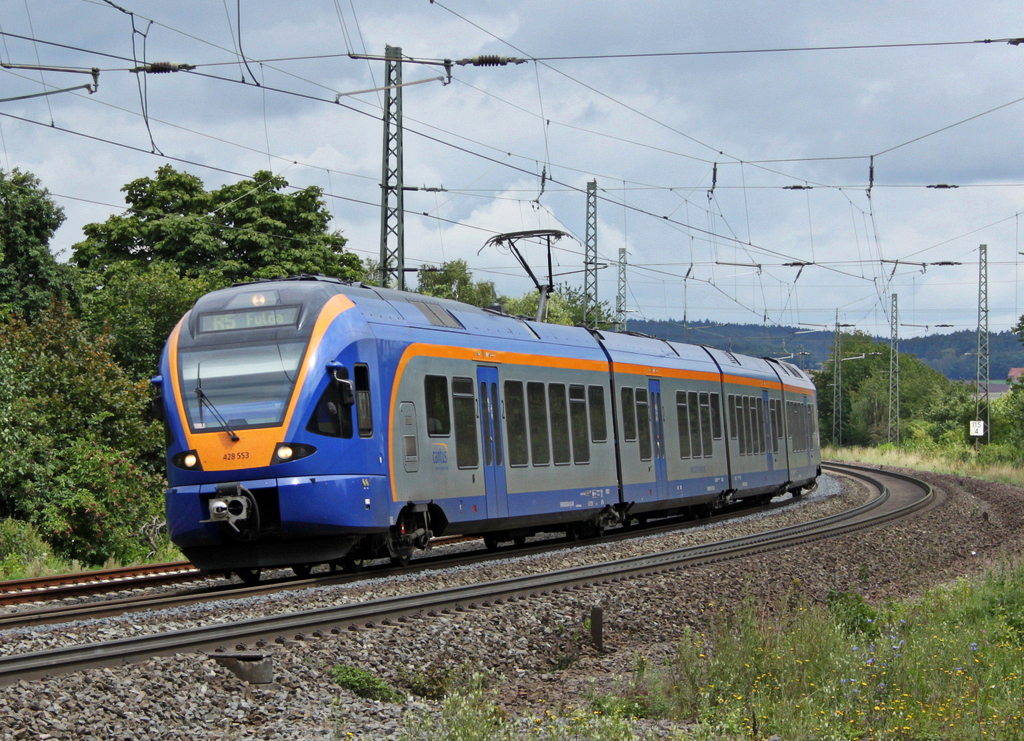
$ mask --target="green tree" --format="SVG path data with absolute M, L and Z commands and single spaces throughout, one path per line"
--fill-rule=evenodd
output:
M 498 295 L 493 282 L 487 281 L 476 282 L 464 259 L 444 263 L 438 268 L 421 268 L 418 272 L 418 291 L 423 294 L 440 298 L 452 299 L 483 308 L 488 307 L 497 302 Z
M 135 379 L 148 379 L 156 372 L 161 351 L 169 334 L 180 319 L 200 296 L 221 286 L 217 276 L 209 274 L 196 278 L 182 277 L 172 265 L 159 261 L 152 262 L 146 270 L 128 261 L 113 263 L 103 274 L 80 270 L 83 321 L 93 334 L 109 336 L 109 350 L 116 361 Z
M 63 210 L 52 201 L 38 179 L 30 173 L 15 169 L 9 173 L 0 170 L 0 310 L 35 317 L 46 308 L 54 297 L 65 301 L 74 299 L 71 277 L 65 265 L 59 264 L 49 250 L 50 240 L 64 220 Z
M 275 278 L 293 274 L 316 273 L 342 278 L 359 278 L 363 272 L 359 258 L 342 250 L 346 240 L 339 233 L 326 231 L 331 218 L 319 188 L 311 187 L 287 193 L 288 181 L 267 171 L 259 171 L 251 179 L 206 192 L 201 179 L 167 165 L 158 169 L 155 178 L 140 178 L 123 187 L 128 209 L 100 224 L 88 224 L 84 229 L 87 239 L 75 245 L 72 260 L 77 267 L 101 273 L 120 261 L 130 261 L 146 267 L 155 261 L 172 265 L 180 275 L 193 278 L 212 273 L 224 284 L 257 278 Z
M 550 323 L 574 326 L 584 324 L 584 316 L 586 303 L 584 290 L 563 285 L 548 295 L 543 320 Z M 539 292 L 533 291 L 516 298 L 502 297 L 500 301 L 507 313 L 535 318 L 539 304 Z M 606 303 L 602 301 L 595 309 L 595 326 L 599 328 L 609 328 L 613 323 Z
M 128 562 L 145 555 L 150 548 L 147 534 L 161 518 L 163 481 L 160 425 L 148 419 L 148 383 L 130 380 L 109 354 L 107 337 L 95 338 L 64 304 L 55 303 L 31 323 L 14 316 L 0 328 L 0 440 L 6 453 L 0 457 L 0 516 L 27 521 L 36 526 L 58 554 L 98 565 L 110 558 Z
M 842 335 L 841 346 L 841 439 L 843 445 L 874 445 L 888 441 L 890 370 L 890 353 L 888 344 L 877 342 L 862 332 Z M 900 368 L 899 411 L 901 437 L 904 441 L 939 442 L 963 441 L 967 433 L 963 384 L 953 382 L 912 355 L 901 353 L 899 357 Z M 834 355 L 825 361 L 814 377 L 817 392 L 822 439 L 837 444 L 840 436 L 832 440 L 833 421 L 836 417 L 835 371 L 836 364 Z

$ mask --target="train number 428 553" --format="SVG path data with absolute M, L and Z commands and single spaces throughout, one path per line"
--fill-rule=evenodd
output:
M 232 460 L 239 460 L 248 459 L 250 456 L 249 452 L 243 451 L 239 451 L 237 452 L 229 452 L 224 454 L 223 460 L 227 461 Z

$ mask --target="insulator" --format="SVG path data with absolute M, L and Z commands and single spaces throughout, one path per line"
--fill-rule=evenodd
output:
M 145 66 L 142 70 L 149 73 L 166 73 L 190 70 L 195 69 L 194 65 L 171 62 L 156 62 Z

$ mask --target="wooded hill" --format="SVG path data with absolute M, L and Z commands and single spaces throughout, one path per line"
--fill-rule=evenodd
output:
M 630 320 L 628 330 L 670 340 L 711 346 L 720 349 L 757 356 L 781 357 L 792 354 L 788 360 L 806 369 L 817 369 L 832 356 L 833 331 L 807 331 L 798 327 L 771 327 L 749 324 L 720 325 L 709 321 L 684 322 Z M 900 340 L 899 351 L 916 356 L 924 363 L 952 380 L 973 380 L 976 375 L 977 330 L 962 330 L 955 332 Z M 1014 333 L 1008 330 L 989 334 L 990 380 L 1003 381 L 1012 367 L 1024 367 L 1024 348 Z M 888 337 L 873 337 L 874 341 L 888 344 Z

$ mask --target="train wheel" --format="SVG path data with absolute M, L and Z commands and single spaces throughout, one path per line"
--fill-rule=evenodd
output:
M 250 585 L 254 585 L 259 582 L 262 570 L 258 567 L 253 567 L 247 568 L 236 569 L 234 573 L 245 584 Z
M 392 565 L 401 568 L 407 567 L 411 559 L 411 555 L 395 555 L 390 557 L 390 561 Z
M 295 575 L 300 578 L 305 578 L 309 576 L 312 570 L 312 565 L 308 564 L 303 564 L 299 565 L 293 565 L 291 568 Z
M 499 542 L 496 536 L 492 534 L 486 534 L 483 538 L 485 546 L 488 551 L 494 551 L 498 549 Z
M 527 540 L 525 536 L 518 536 L 512 539 L 515 546 L 520 547 L 525 545 Z

